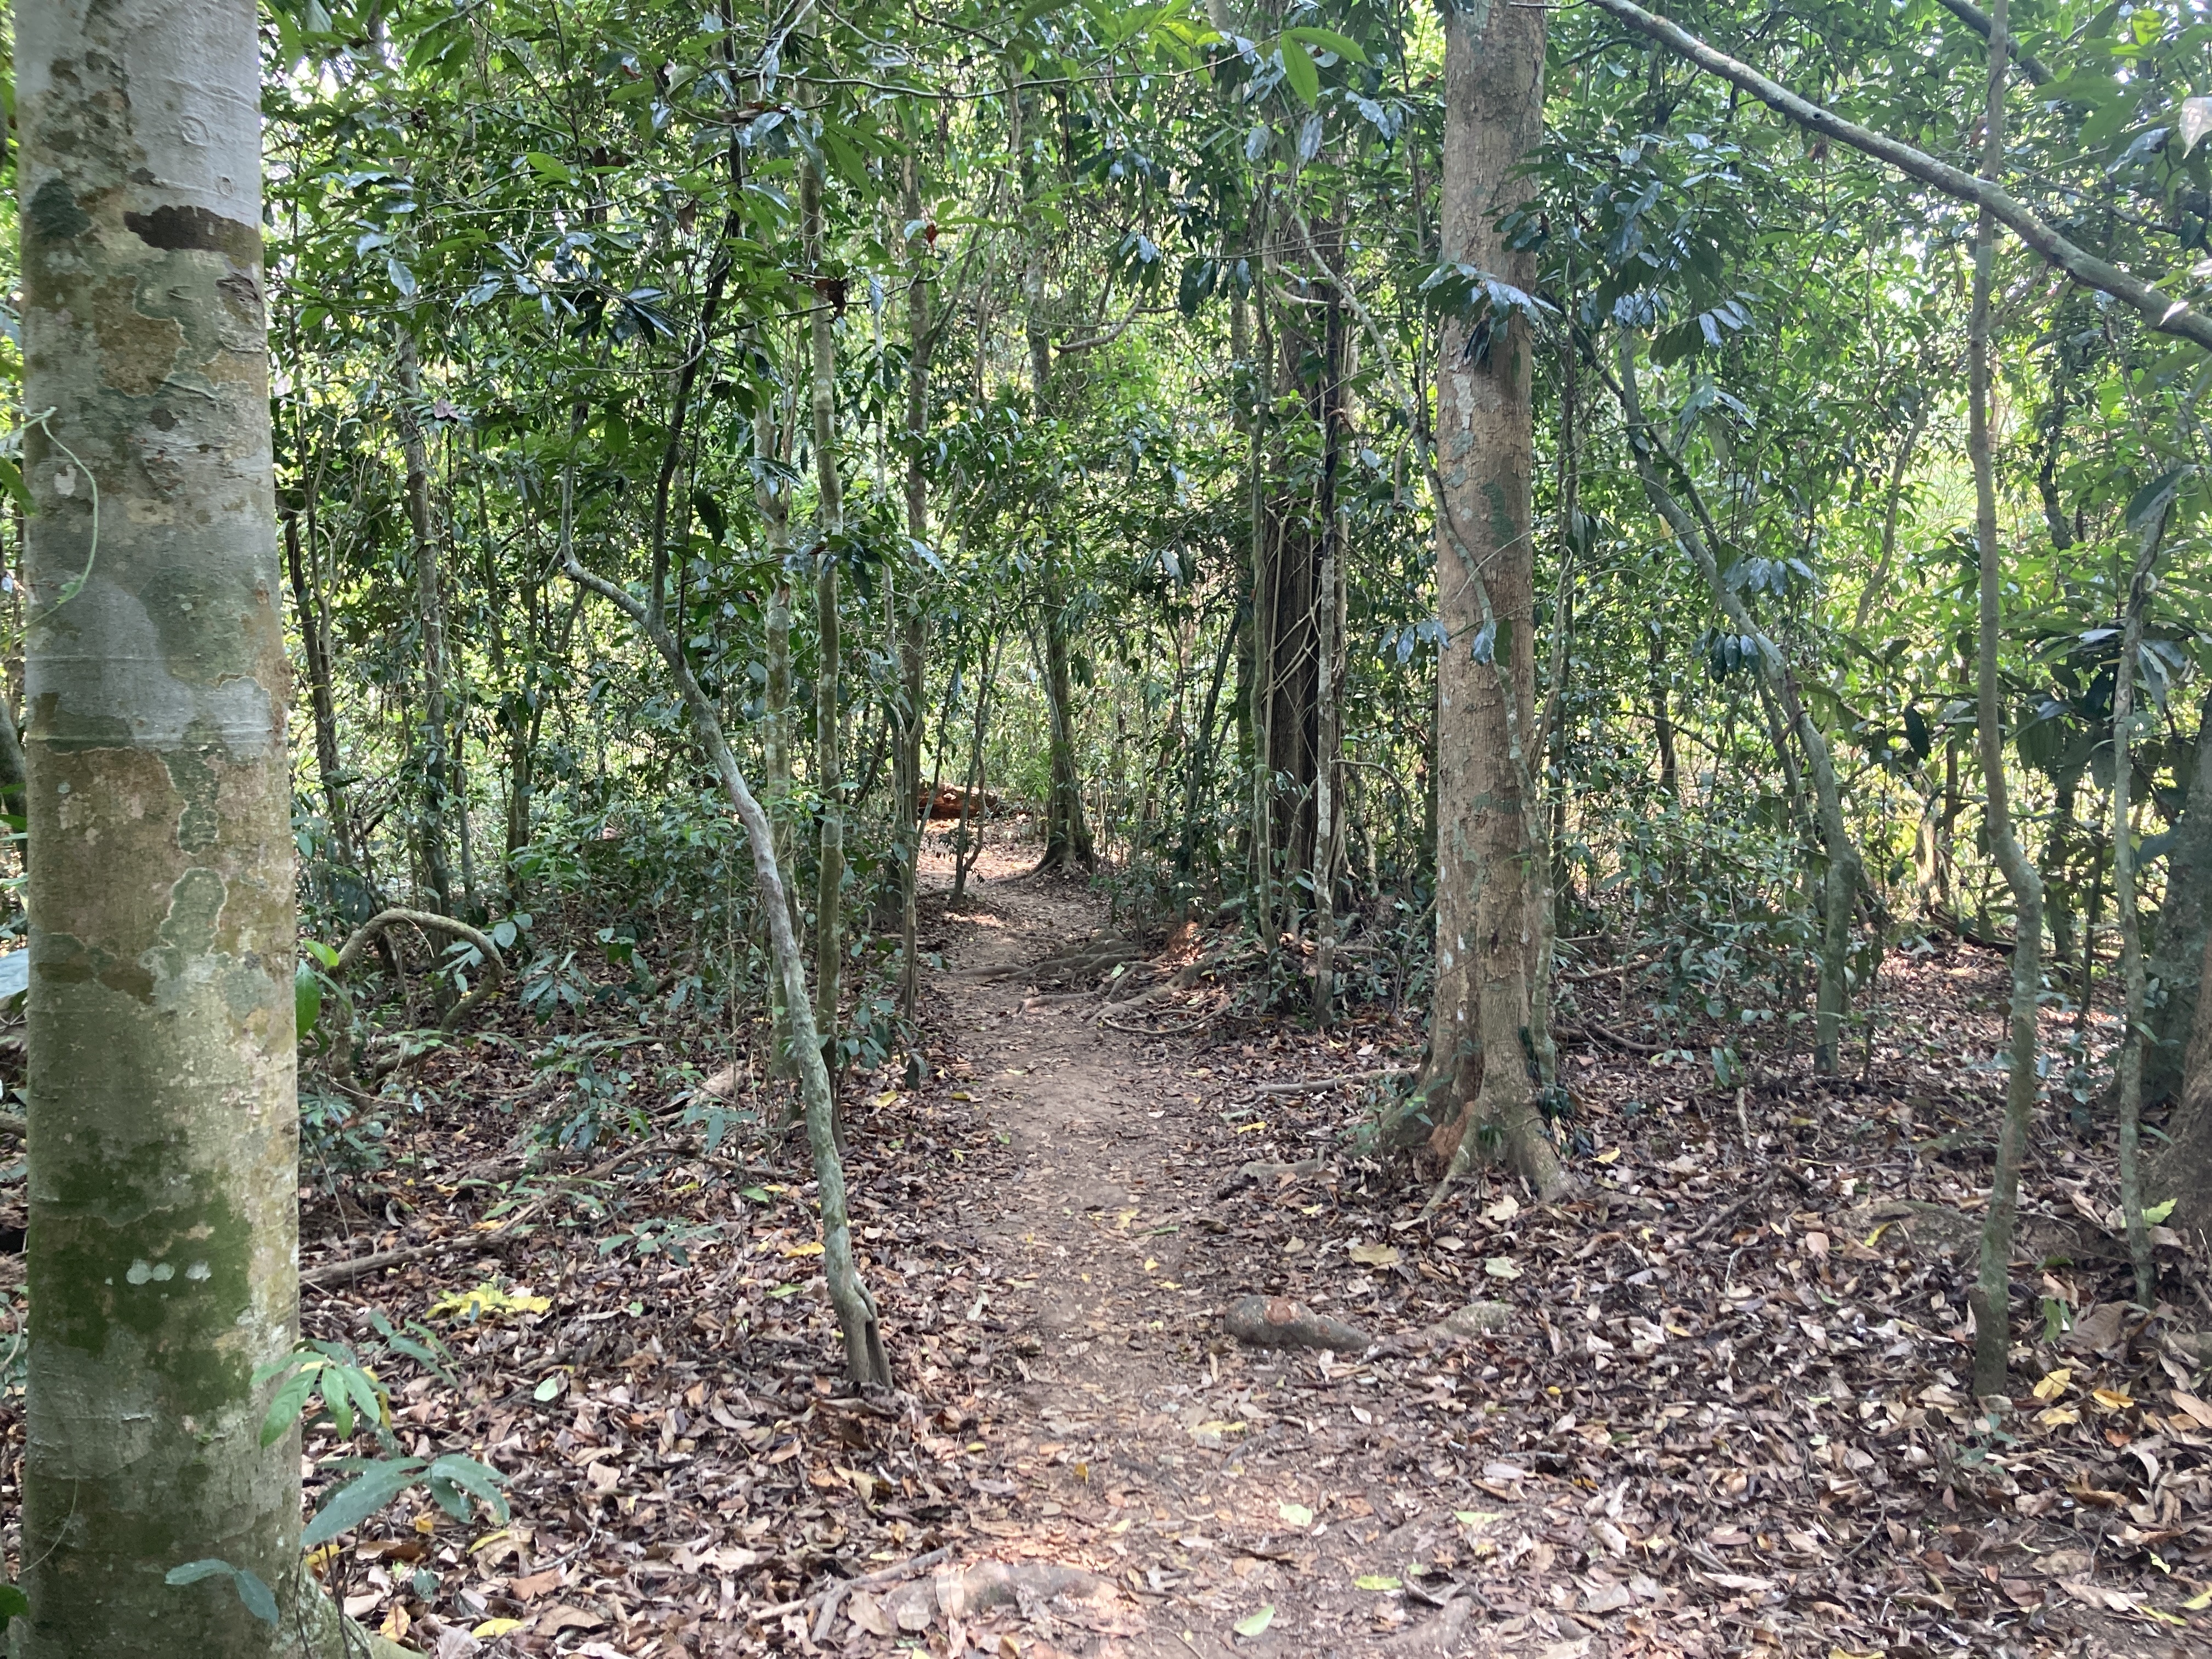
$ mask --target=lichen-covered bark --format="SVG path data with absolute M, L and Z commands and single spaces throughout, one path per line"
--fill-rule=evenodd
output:
M 258 58 L 252 6 L 52 0 L 17 14 L 27 408 L 53 412 L 28 433 L 30 626 L 26 659 L 31 872 L 29 1276 L 31 1313 L 23 1541 L 30 1656 L 272 1655 L 281 1643 L 219 1580 L 172 1589 L 167 1568 L 215 1556 L 284 1585 L 295 1565 L 300 1519 L 296 1443 L 261 1448 L 256 1367 L 290 1351 L 296 1313 L 293 865 L 261 265 Z
M 1562 1186 L 1563 1175 L 1540 1115 L 1534 1078 L 1533 979 L 1548 967 L 1536 957 L 1542 878 L 1532 824 L 1534 636 L 1529 490 L 1533 454 L 1531 335 L 1524 319 L 1492 316 L 1487 350 L 1471 349 L 1468 324 L 1455 318 L 1443 331 L 1437 378 L 1438 601 L 1446 640 L 1438 661 L 1437 965 L 1429 1066 L 1422 1093 L 1455 1171 L 1478 1156 L 1500 1158 L 1541 1192 Z M 1517 164 L 1540 137 L 1545 22 L 1542 10 L 1499 4 L 1456 11 L 1447 23 L 1443 252 L 1527 289 L 1534 284 L 1531 255 L 1506 246 L 1497 216 L 1527 190 Z

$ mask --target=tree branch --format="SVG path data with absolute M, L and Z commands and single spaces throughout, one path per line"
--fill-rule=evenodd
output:
M 2014 233 L 2029 247 L 2080 285 L 2109 295 L 2138 313 L 2150 327 L 2212 350 L 2212 319 L 2197 314 L 2191 306 L 2077 246 L 1996 184 L 1959 169 L 1898 140 L 1846 120 L 1629 0 L 1589 0 L 1589 3 L 1631 27 L 1693 64 L 1733 84 L 1802 126 L 1846 144 L 1960 202 L 1980 207 Z

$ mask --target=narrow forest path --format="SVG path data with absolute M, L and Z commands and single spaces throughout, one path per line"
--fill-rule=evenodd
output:
M 969 1074 L 960 1089 L 1012 1152 L 1012 1171 L 950 1172 L 952 1206 L 973 1228 L 981 1291 L 964 1316 L 1014 1350 L 1019 1381 L 981 1418 L 1003 1478 L 978 1486 L 1006 1499 L 1006 1515 L 975 1522 L 1005 1558 L 1079 1563 L 1115 1580 L 1119 1609 L 1056 1631 L 1049 1610 L 1016 1645 L 1025 1655 L 1462 1653 L 1467 1602 L 1434 1616 L 1403 1593 L 1409 1563 L 1453 1553 L 1470 1502 L 1462 1470 L 1449 1457 L 1425 1469 L 1405 1442 L 1376 1431 L 1377 1378 L 1352 1358 L 1247 1352 L 1221 1335 L 1221 1309 L 1236 1293 L 1270 1289 L 1282 1247 L 1223 1221 L 1217 1197 L 1250 1147 L 1222 1117 L 1222 1083 L 1176 1045 L 1101 1027 L 1095 1000 L 1040 996 L 1016 968 L 1081 939 L 1103 920 L 1092 896 L 1001 857 L 986 862 L 961 909 L 944 915 L 944 969 L 933 983 Z M 1541 1619 L 1508 1620 L 1533 1644 L 1480 1650 L 1583 1653 L 1582 1632 Z

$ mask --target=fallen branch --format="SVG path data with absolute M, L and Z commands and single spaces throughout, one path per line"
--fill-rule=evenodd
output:
M 1598 1042 L 1631 1053 L 1650 1055 L 1664 1053 L 1668 1044 L 1646 1043 L 1620 1036 L 1604 1028 L 1562 1024 L 1555 1028 L 1555 1035 L 1571 1040 Z
M 816 1599 L 822 1603 L 811 1638 L 817 1645 L 826 1641 L 840 1601 L 854 1589 L 870 1589 L 902 1582 L 937 1564 L 950 1555 L 950 1547 L 943 1547 L 908 1561 L 854 1578 L 839 1581 Z
M 1256 1085 L 1255 1093 L 1261 1095 L 1289 1095 L 1323 1091 L 1340 1086 L 1370 1084 L 1416 1074 L 1416 1067 L 1389 1067 L 1363 1073 L 1342 1074 L 1296 1082 Z

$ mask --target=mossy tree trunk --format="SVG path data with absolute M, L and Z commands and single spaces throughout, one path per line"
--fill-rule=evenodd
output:
M 168 1568 L 216 1557 L 296 1594 L 300 1502 L 297 1439 L 263 1448 L 258 1367 L 291 1352 L 296 1324 L 294 868 L 284 714 L 288 684 L 271 464 L 259 200 L 258 60 L 252 7 L 52 0 L 17 14 L 26 406 L 53 412 L 28 433 L 25 467 L 36 501 L 27 557 L 34 606 L 26 657 L 32 862 L 29 1017 L 29 1351 L 22 1536 L 29 1659 L 297 1654 L 304 1632 L 259 1622 L 222 1580 L 170 1587 Z M 306 1602 L 291 1608 L 319 1630 L 332 1614 Z
M 1540 1112 L 1533 1057 L 1542 1039 L 1532 1028 L 1535 976 L 1549 969 L 1535 951 L 1543 879 L 1531 771 L 1534 726 L 1534 580 L 1529 490 L 1533 459 L 1532 337 L 1525 319 L 1498 314 L 1489 319 L 1487 351 L 1472 350 L 1468 320 L 1454 317 L 1443 331 L 1437 375 L 1438 599 L 1446 639 L 1438 658 L 1437 962 L 1429 1064 L 1421 1091 L 1455 1173 L 1481 1157 L 1499 1158 L 1541 1193 L 1558 1191 L 1565 1180 Z M 1443 252 L 1526 289 L 1534 285 L 1532 255 L 1506 245 L 1498 217 L 1528 191 L 1518 164 L 1540 138 L 1546 23 L 1541 9 L 1498 5 L 1453 13 L 1447 23 Z

